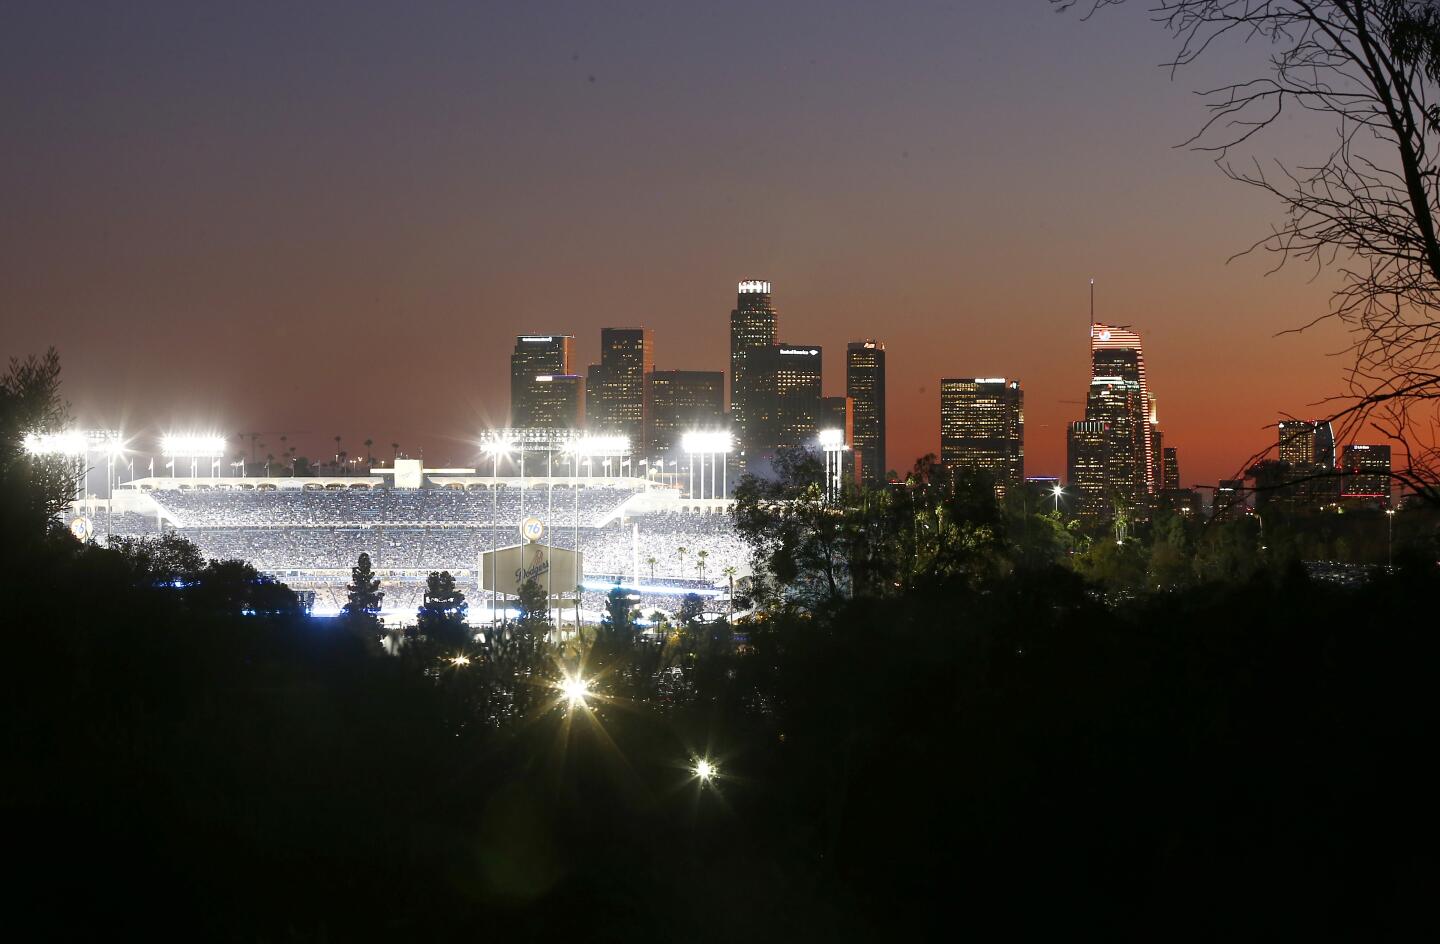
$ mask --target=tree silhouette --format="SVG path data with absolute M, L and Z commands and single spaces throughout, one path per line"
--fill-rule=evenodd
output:
M 466 641 L 469 631 L 465 620 L 468 608 L 464 593 L 457 589 L 453 576 L 447 571 L 429 573 L 427 580 L 427 588 L 422 604 L 418 610 L 416 628 L 418 632 L 445 645 L 459 645 Z
M 1329 318 L 1340 321 L 1352 333 L 1348 394 L 1333 399 L 1340 436 L 1350 438 L 1367 427 L 1398 444 L 1395 479 L 1431 503 L 1440 504 L 1440 226 L 1440 8 L 1427 0 L 1300 0 L 1282 3 L 1247 0 L 1162 0 L 1150 15 L 1179 39 L 1171 70 L 1196 63 L 1211 47 L 1229 40 L 1264 42 L 1269 51 L 1266 71 L 1204 92 L 1211 115 L 1188 143 L 1213 155 L 1225 176 L 1259 190 L 1280 203 L 1282 221 L 1250 247 L 1317 268 L 1334 267 L 1341 280 L 1329 310 L 1297 331 Z M 1292 163 L 1260 160 L 1247 153 L 1289 108 L 1330 121 L 1335 135 L 1313 159 Z M 1057 9 L 1083 8 L 1088 14 L 1124 0 L 1050 0 Z
M 385 592 L 380 590 L 380 579 L 373 573 L 370 555 L 362 552 L 358 558 L 356 566 L 352 568 L 352 579 L 347 588 L 348 601 L 342 610 L 349 619 L 378 625 L 378 618 Z

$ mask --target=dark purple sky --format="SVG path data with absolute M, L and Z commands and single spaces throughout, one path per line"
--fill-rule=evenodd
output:
M 1339 331 L 1274 338 L 1324 308 L 1326 291 L 1297 269 L 1264 279 L 1267 259 L 1224 260 L 1261 234 L 1277 209 L 1221 177 L 1204 155 L 1175 148 L 1205 117 L 1192 92 L 1242 64 L 1234 54 L 1171 81 L 1160 68 L 1173 43 L 1135 6 L 1083 23 L 1040 0 L 975 0 L 955 3 L 10 4 L 0 20 L 0 354 L 60 348 L 76 414 L 89 425 L 122 424 L 146 445 L 163 429 L 267 430 L 319 453 L 339 433 L 353 454 L 367 436 L 453 463 L 470 459 L 469 440 L 506 410 L 508 349 L 515 333 L 576 333 L 582 367 L 594 357 L 603 325 L 652 325 L 659 367 L 723 368 L 736 280 L 771 279 L 785 340 L 825 346 L 828 392 L 842 392 L 844 342 L 876 335 L 890 348 L 892 466 L 938 447 L 939 376 L 1019 376 L 1026 390 L 1028 473 L 1061 472 L 1065 422 L 1080 415 L 1086 379 L 1086 279 L 1098 278 L 1100 315 L 1141 329 L 1167 443 L 1181 447 L 1185 481 L 1214 481 L 1274 436 L 1262 427 L 1340 387 Z M 1324 141 L 1312 130 L 1287 123 L 1272 140 L 1295 154 Z

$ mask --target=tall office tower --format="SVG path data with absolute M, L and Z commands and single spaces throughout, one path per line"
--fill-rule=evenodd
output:
M 653 332 L 645 328 L 603 328 L 601 335 L 601 363 L 590 367 L 586 388 L 586 427 L 593 432 L 626 435 L 636 451 L 642 450 L 649 437 L 650 408 L 648 379 L 654 369 Z
M 725 427 L 724 394 L 724 372 L 719 371 L 661 370 L 650 374 L 652 420 L 648 453 L 661 461 L 679 452 L 681 438 L 685 432 L 721 430 Z
M 883 483 L 886 477 L 886 385 L 884 344 L 872 339 L 849 342 L 847 349 L 846 376 L 846 393 L 854 402 L 854 450 L 859 463 L 861 483 L 874 486 Z
M 1067 483 L 1078 496 L 1077 512 L 1088 517 L 1102 515 L 1110 505 L 1106 492 L 1109 446 L 1111 435 L 1109 424 L 1101 420 L 1083 420 L 1070 423 L 1067 432 Z
M 1336 465 L 1333 431 L 1329 420 L 1285 420 L 1278 423 L 1279 460 L 1294 466 L 1311 466 L 1334 469 Z
M 771 284 L 767 281 L 749 280 L 738 283 L 736 308 L 731 312 L 730 329 L 730 408 L 732 429 L 743 451 L 749 451 L 753 444 L 752 417 L 757 408 L 757 400 L 764 398 L 767 392 L 759 383 L 757 360 L 766 359 L 768 350 L 777 345 L 777 315 L 771 300 Z
M 1131 408 L 1134 412 L 1131 422 L 1135 432 L 1135 446 L 1139 451 L 1134 462 L 1123 464 L 1139 469 L 1141 476 L 1139 494 L 1154 492 L 1156 485 L 1156 457 L 1153 451 L 1155 443 L 1150 433 L 1154 425 L 1156 410 L 1155 401 L 1148 391 L 1141 338 L 1127 327 L 1092 322 L 1090 330 L 1092 367 L 1092 379 L 1117 378 L 1133 385 L 1139 392 Z M 1128 480 L 1111 483 L 1127 493 L 1135 490 Z M 1087 419 L 1101 418 L 1090 416 L 1087 410 Z
M 551 404 L 556 392 L 552 381 L 537 381 L 539 377 L 571 376 L 571 363 L 573 336 L 545 336 L 518 336 L 516 340 L 511 360 L 510 423 L 512 427 L 537 427 L 544 425 L 536 421 L 541 414 L 537 410 L 541 400 Z M 553 412 L 553 407 L 546 407 L 545 416 Z
M 1103 376 L 1092 380 L 1087 396 L 1086 419 L 1102 421 L 1106 426 L 1105 463 L 1106 474 L 1103 487 L 1097 497 L 1103 499 L 1107 511 L 1112 497 L 1117 495 L 1133 505 L 1147 493 L 1147 443 L 1152 445 L 1141 405 L 1143 394 L 1136 382 L 1119 377 Z
M 1234 520 L 1245 516 L 1248 512 L 1245 496 L 1245 483 L 1243 479 L 1234 479 L 1230 480 L 1220 480 L 1213 494 L 1212 507 L 1212 519 L 1225 520 Z
M 1164 447 L 1162 455 L 1162 488 L 1166 491 L 1175 491 L 1181 489 L 1177 449 L 1173 447 Z
M 1154 489 L 1158 491 L 1164 489 L 1164 460 L 1163 433 L 1159 428 L 1152 413 L 1149 425 L 1149 431 L 1151 438 L 1151 454 L 1155 466 L 1153 472 Z
M 821 390 L 823 352 L 819 346 L 780 344 L 761 351 L 752 351 L 750 381 L 758 392 L 752 401 L 749 422 L 750 449 L 757 455 L 772 457 L 778 450 L 813 446 L 820 428 L 822 399 Z
M 968 469 L 989 472 L 999 490 L 1020 486 L 1024 480 L 1024 428 L 1023 395 L 1019 381 L 1002 378 L 947 378 L 940 381 L 941 462 L 951 470 Z
M 585 424 L 585 381 L 582 376 L 572 375 L 540 375 L 534 378 L 530 395 L 530 409 L 528 426 L 536 429 L 569 430 L 581 429 Z
M 1344 447 L 1342 455 L 1342 467 L 1344 471 L 1342 497 L 1376 499 L 1388 504 L 1391 496 L 1391 447 L 1387 445 L 1350 444 Z

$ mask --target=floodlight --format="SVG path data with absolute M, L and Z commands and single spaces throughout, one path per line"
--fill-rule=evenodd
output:
M 731 434 L 727 429 L 719 431 L 692 431 L 683 434 L 681 442 L 683 451 L 693 454 L 706 454 L 727 453 L 733 450 L 733 442 Z
M 24 436 L 23 447 L 30 455 L 57 455 L 71 457 L 78 457 L 86 455 L 89 444 L 87 436 L 82 432 L 74 430 L 46 433 L 31 433 Z
M 505 439 L 498 437 L 492 437 L 483 444 L 483 450 L 489 455 L 493 457 L 498 456 L 507 456 L 513 451 L 513 443 Z
M 819 431 L 818 435 L 819 443 L 824 450 L 831 451 L 836 451 L 846 449 L 844 433 L 842 429 L 826 429 Z
M 693 771 L 698 780 L 702 783 L 707 783 L 714 779 L 718 774 L 718 766 L 709 760 L 704 758 L 698 758 L 694 764 Z
M 226 440 L 223 436 L 199 434 L 168 434 L 161 439 L 162 454 L 171 458 L 205 458 L 223 457 L 226 451 Z

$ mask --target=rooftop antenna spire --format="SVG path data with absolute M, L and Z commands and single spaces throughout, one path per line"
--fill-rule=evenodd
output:
M 1094 304 L 1095 280 L 1092 276 L 1089 281 L 1090 293 L 1090 322 L 1093 326 L 1095 322 L 1095 308 Z

